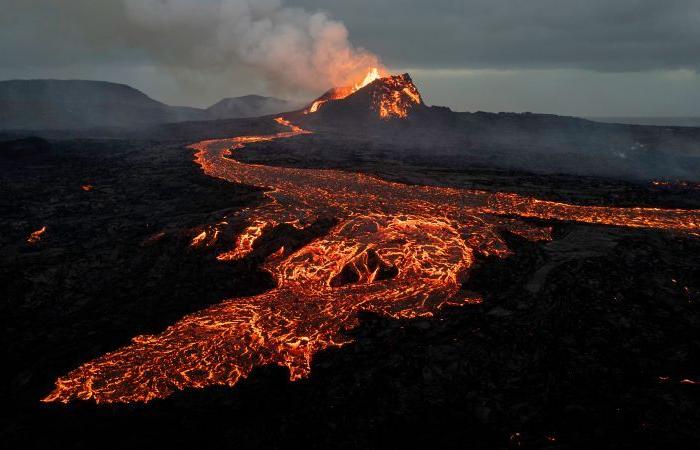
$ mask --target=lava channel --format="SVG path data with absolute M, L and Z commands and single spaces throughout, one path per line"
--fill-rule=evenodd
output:
M 253 250 L 253 243 L 276 225 L 289 224 L 301 230 L 323 217 L 333 217 L 336 223 L 326 234 L 290 253 L 283 246 L 269 256 L 263 266 L 276 279 L 276 287 L 258 296 L 233 298 L 186 316 L 159 334 L 135 336 L 130 344 L 88 362 L 55 381 L 55 388 L 43 401 L 143 402 L 166 397 L 177 390 L 218 385 L 233 386 L 255 367 L 273 363 L 288 368 L 292 381 L 309 375 L 313 353 L 349 342 L 346 331 L 358 324 L 358 311 L 368 311 L 396 319 L 432 316 L 446 305 L 460 306 L 481 302 L 479 294 L 465 294 L 460 287 L 477 254 L 505 257 L 511 253 L 499 232 L 505 229 L 531 240 L 551 240 L 551 228 L 535 226 L 519 217 L 632 227 L 654 228 L 696 234 L 700 231 L 700 212 L 684 210 L 579 206 L 534 199 L 513 194 L 399 184 L 362 174 L 331 170 L 311 170 L 246 164 L 231 158 L 248 143 L 286 138 L 308 133 L 279 117 L 276 121 L 290 130 L 269 136 L 249 136 L 199 142 L 191 147 L 196 150 L 196 161 L 209 176 L 266 188 L 267 202 L 257 208 L 244 210 L 231 218 L 248 224 L 236 241 L 236 247 L 220 255 L 219 260 L 243 259 Z

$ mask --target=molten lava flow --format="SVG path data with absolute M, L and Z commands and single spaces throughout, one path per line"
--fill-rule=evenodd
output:
M 236 244 L 233 250 L 221 254 L 216 258 L 219 260 L 226 261 L 242 259 L 253 251 L 254 244 L 258 238 L 262 236 L 265 231 L 277 225 L 277 223 L 258 220 L 249 225 L 236 239 Z
M 291 129 L 271 136 L 251 136 L 195 143 L 196 159 L 206 174 L 233 182 L 266 187 L 268 202 L 257 208 L 244 210 L 229 220 L 246 224 L 231 251 L 223 254 L 220 259 L 240 259 L 253 252 L 260 237 L 279 224 L 289 224 L 304 230 L 322 218 L 335 218 L 334 225 L 328 232 L 295 251 L 288 252 L 284 246 L 269 252 L 263 267 L 276 279 L 276 288 L 257 296 L 233 298 L 186 316 L 159 334 L 136 336 L 129 345 L 90 361 L 56 381 L 56 388 L 43 401 L 93 400 L 97 402 L 143 402 L 168 396 L 175 390 L 216 385 L 233 386 L 256 366 L 275 364 L 288 367 L 292 381 L 308 375 L 312 356 L 318 351 L 349 342 L 344 331 L 356 326 L 358 311 L 369 311 L 396 319 L 431 316 L 446 305 L 460 306 L 480 302 L 479 295 L 463 291 L 460 286 L 478 254 L 505 258 L 510 252 L 500 233 L 504 229 L 531 240 L 551 240 L 551 229 L 520 220 L 516 216 L 632 227 L 648 227 L 683 232 L 700 232 L 700 215 L 698 211 L 578 206 L 533 199 L 513 194 L 398 184 L 362 174 L 328 170 L 310 170 L 247 164 L 226 157 L 251 142 L 267 141 L 307 133 L 280 118 L 277 122 Z
M 42 239 L 42 235 L 46 232 L 47 227 L 43 226 L 42 228 L 33 232 L 28 236 L 26 240 L 27 244 L 31 245 L 35 245 L 36 244 Z
M 384 119 L 395 118 L 406 118 L 411 110 L 414 106 L 423 104 L 423 101 L 418 90 L 408 75 L 397 75 L 382 79 L 383 83 L 372 94 L 372 105 L 379 113 L 380 117 Z

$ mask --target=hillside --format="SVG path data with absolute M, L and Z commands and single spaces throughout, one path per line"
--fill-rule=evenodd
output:
M 96 128 L 141 128 L 158 124 L 188 121 L 197 121 L 253 117 L 279 113 L 294 109 L 295 105 L 287 101 L 269 97 L 251 96 L 224 99 L 207 109 L 170 106 L 152 99 L 142 92 L 127 85 L 100 81 L 74 80 L 11 80 L 0 82 L 0 130 L 86 130 Z
M 375 157 L 382 153 L 395 158 L 418 160 L 431 167 L 438 166 L 468 168 L 475 166 L 509 168 L 540 173 L 563 173 L 583 175 L 598 175 L 631 179 L 681 179 L 697 181 L 700 170 L 700 128 L 647 126 L 604 123 L 579 118 L 544 114 L 519 113 L 454 112 L 448 108 L 425 105 L 423 98 L 407 73 L 378 79 L 357 90 L 342 96 L 333 95 L 337 90 L 331 90 L 305 110 L 288 116 L 305 129 L 334 136 L 323 147 L 340 155 L 349 155 L 355 148 L 370 152 Z M 314 138 L 304 137 L 296 140 L 307 141 Z

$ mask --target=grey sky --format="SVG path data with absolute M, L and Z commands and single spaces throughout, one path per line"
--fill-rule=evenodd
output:
M 700 115 L 700 2 L 696 0 L 400 0 L 287 0 L 283 5 L 302 8 L 308 13 L 280 7 L 279 0 L 151 0 L 155 13 L 145 0 L 0 0 L 0 79 L 48 77 L 102 79 L 127 83 L 162 101 L 173 104 L 207 105 L 225 96 L 253 93 L 307 97 L 321 88 L 304 80 L 315 77 L 320 84 L 331 75 L 310 77 L 307 61 L 316 60 L 310 55 L 294 59 L 294 52 L 303 50 L 305 43 L 280 49 L 290 27 L 304 29 L 317 21 L 316 10 L 325 11 L 330 18 L 322 22 L 326 28 L 336 30 L 334 20 L 345 23 L 351 44 L 376 53 L 392 71 L 410 71 L 429 103 L 450 106 L 457 110 L 532 111 L 579 115 L 624 115 L 677 116 Z M 239 4 L 255 5 L 250 22 L 237 19 Z M 268 14 L 274 14 L 271 40 L 257 25 L 266 24 Z M 264 45 L 242 51 L 237 41 L 260 40 Z M 274 66 L 275 57 L 284 59 L 292 80 Z M 228 5 L 226 18 L 217 7 L 222 1 Z M 270 44 L 278 51 L 269 53 Z

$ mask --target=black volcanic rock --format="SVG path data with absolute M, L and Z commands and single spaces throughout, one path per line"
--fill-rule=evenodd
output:
M 247 96 L 227 98 L 223 99 L 205 110 L 211 119 L 244 118 L 250 118 L 282 113 L 296 109 L 299 105 L 290 101 L 271 97 L 267 97 L 256 95 L 247 95 Z
M 350 88 L 339 88 L 331 89 L 316 101 L 325 101 L 316 112 L 308 114 L 309 121 L 313 123 L 328 123 L 348 125 L 360 123 L 365 124 L 380 121 L 388 121 L 399 118 L 406 118 L 429 109 L 425 104 L 410 76 L 408 73 L 377 79 L 357 91 L 339 99 L 334 99 L 335 93 L 339 91 L 341 95 Z
M 17 162 L 24 161 L 35 161 L 49 156 L 52 148 L 51 144 L 47 141 L 38 137 L 29 137 L 25 138 L 4 141 L 0 141 L 0 161 L 13 161 Z
M 233 247 L 233 235 L 222 234 L 220 246 L 193 248 L 188 244 L 204 225 L 265 201 L 263 191 L 205 176 L 179 142 L 107 140 L 59 140 L 51 143 L 61 158 L 28 167 L 2 167 L 0 175 L 0 335 L 3 345 L 0 397 L 9 412 L 0 427 L 2 448 L 92 448 L 109 438 L 109 447 L 126 448 L 366 448 L 592 449 L 692 449 L 699 440 L 700 396 L 697 386 L 681 383 L 700 374 L 700 310 L 699 239 L 664 232 L 556 222 L 539 223 L 553 228 L 554 241 L 535 243 L 503 231 L 512 255 L 507 258 L 478 256 L 463 289 L 485 294 L 483 304 L 441 310 L 435 317 L 395 320 L 369 314 L 360 314 L 358 326 L 347 333 L 355 342 L 314 354 L 310 377 L 290 383 L 286 367 L 262 366 L 236 385 L 187 390 L 147 404 L 41 403 L 57 378 L 82 363 L 128 344 L 135 335 L 157 333 L 183 316 L 234 296 L 253 295 L 271 287 L 275 281 L 257 268 L 276 244 L 297 246 L 318 235 L 283 225 L 270 232 L 247 261 L 219 262 L 215 255 Z M 477 186 L 491 191 L 511 186 L 538 197 L 562 194 L 561 177 L 533 177 L 500 172 L 501 185 Z M 571 177 L 565 190 L 581 201 L 609 204 L 614 184 Z M 298 145 L 305 153 L 326 147 L 326 142 L 307 145 L 321 133 L 274 142 Z M 260 134 L 256 119 L 227 124 L 232 134 Z M 49 225 L 41 244 L 28 247 L 25 236 L 42 224 Z M 629 206 L 651 200 L 643 189 L 627 190 Z M 387 175 L 404 169 L 393 160 L 383 166 Z M 464 177 L 449 187 L 475 188 Z M 448 172 L 440 170 L 434 181 L 449 182 Z M 477 176 L 493 184 L 494 171 Z M 324 234 L 330 224 L 316 223 L 316 231 Z M 89 193 L 79 188 L 83 182 L 95 185 Z M 369 250 L 371 265 L 381 264 Z

